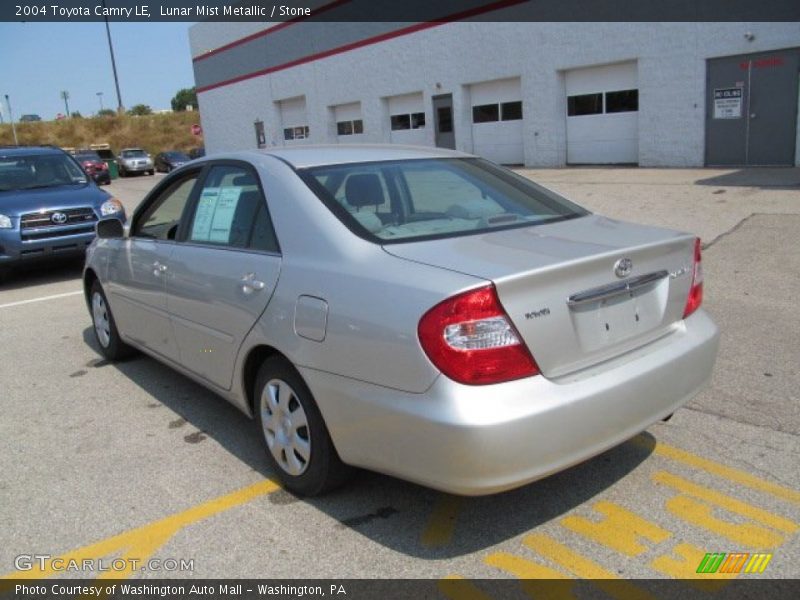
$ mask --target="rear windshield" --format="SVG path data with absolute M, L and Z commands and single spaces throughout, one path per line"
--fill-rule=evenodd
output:
M 172 152 L 164 152 L 164 156 L 172 160 L 179 160 L 188 161 L 191 159 L 187 155 L 181 152 L 174 151 Z
M 392 161 L 324 166 L 299 170 L 300 176 L 334 214 L 359 236 L 384 244 L 472 234 L 495 230 L 530 226 L 572 218 L 589 214 L 586 210 L 554 193 L 508 170 L 478 158 L 451 158 Z
M 0 156 L 0 191 L 42 188 L 64 185 L 75 185 L 87 183 L 86 175 L 73 158 L 65 154 L 54 154 L 15 156 Z

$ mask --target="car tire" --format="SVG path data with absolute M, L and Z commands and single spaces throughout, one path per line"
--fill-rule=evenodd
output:
M 151 177 L 152 176 L 155 174 L 155 170 L 152 169 L 148 171 L 148 173 Z
M 96 279 L 91 286 L 89 302 L 95 336 L 103 356 L 112 361 L 120 360 L 134 354 L 133 348 L 123 342 L 120 338 L 113 315 L 101 285 Z
M 345 482 L 352 470 L 340 460 L 323 419 L 310 391 L 296 369 L 283 357 L 276 356 L 267 359 L 261 366 L 256 377 L 254 410 L 259 432 L 270 464 L 285 489 L 300 496 L 315 496 L 331 490 Z
M 122 178 L 126 177 L 126 174 L 124 170 L 120 167 L 118 170 L 119 177 Z

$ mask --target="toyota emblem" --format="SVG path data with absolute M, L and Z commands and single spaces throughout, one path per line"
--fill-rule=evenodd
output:
M 51 221 L 55 224 L 63 224 L 67 222 L 68 218 L 66 214 L 62 212 L 54 212 L 51 216 Z
M 622 278 L 626 277 L 631 274 L 633 266 L 632 260 L 626 257 L 618 260 L 615 264 L 614 268 L 614 272 L 617 277 Z

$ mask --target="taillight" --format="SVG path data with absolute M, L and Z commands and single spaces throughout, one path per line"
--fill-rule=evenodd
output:
M 460 383 L 478 385 L 493 384 L 539 374 L 539 370 L 531 354 L 523 343 L 500 303 L 493 285 L 484 287 L 454 296 L 431 308 L 421 319 L 418 328 L 418 334 L 422 347 L 435 366 L 446 376 Z
M 692 276 L 692 280 L 690 289 L 684 311 L 683 318 L 686 318 L 699 308 L 702 302 L 703 294 L 703 279 L 701 251 L 701 240 L 696 237 L 694 248 L 694 252 Z

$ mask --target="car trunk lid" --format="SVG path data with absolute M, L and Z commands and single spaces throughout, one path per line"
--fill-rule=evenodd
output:
M 500 300 L 517 330 L 532 353 L 544 376 L 557 377 L 624 354 L 668 333 L 681 321 L 691 282 L 695 238 L 687 234 L 590 215 L 557 223 L 428 241 L 384 245 L 385 250 L 398 257 L 487 279 L 495 285 Z M 628 260 L 632 265 L 628 273 L 615 268 Z

